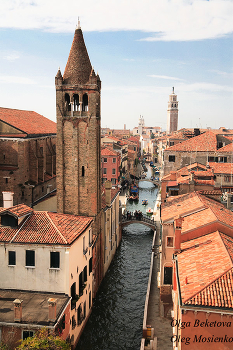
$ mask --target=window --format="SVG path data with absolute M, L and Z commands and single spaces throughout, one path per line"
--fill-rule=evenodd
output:
M 82 110 L 84 111 L 88 111 L 88 95 L 86 93 L 83 95 L 83 99 Z
M 16 265 L 16 252 L 14 251 L 8 251 L 8 265 Z
M 116 183 L 116 178 L 112 178 L 111 181 L 114 186 Z
M 173 155 L 169 155 L 169 162 L 175 162 L 175 156 Z
M 113 163 L 116 163 L 116 158 L 113 158 Z
M 85 169 L 83 165 L 82 167 L 82 177 L 84 177 L 85 173 Z
M 115 175 L 116 173 L 116 169 L 114 167 L 112 170 L 112 174 Z
M 93 231 L 89 230 L 89 247 L 93 246 L 92 245 L 92 232 Z
M 76 298 L 76 282 L 74 282 L 71 287 L 70 292 L 72 298 L 71 303 L 71 309 L 74 309 L 75 308 L 77 299 Z
M 174 145 L 174 141 L 170 141 L 170 146 L 173 146 Z
M 92 270 L 92 256 L 89 260 L 89 276 L 91 274 Z
M 80 304 L 78 308 L 77 313 L 78 324 L 79 326 L 82 322 L 83 318 L 82 308 L 82 305 Z
M 5 183 L 8 184 L 8 178 L 5 178 Z
M 34 331 L 27 331 L 29 330 L 25 331 L 27 330 L 23 331 L 22 338 L 24 340 L 28 338 L 29 337 L 33 337 L 34 335 Z
M 104 158 L 104 163 L 107 163 L 107 158 Z
M 72 328 L 73 330 L 76 326 L 76 322 L 75 315 L 73 315 L 72 318 Z
M 164 284 L 169 285 L 173 284 L 172 283 L 172 267 L 164 267 Z
M 91 290 L 89 293 L 89 309 L 90 309 L 92 305 L 91 294 Z
M 167 247 L 173 247 L 173 237 L 167 237 Z
M 103 174 L 107 174 L 107 168 L 103 168 Z
M 86 316 L 86 301 L 84 302 L 83 313 L 83 317 L 85 320 Z
M 34 267 L 35 265 L 35 251 L 33 250 L 26 250 L 26 267 Z
M 60 268 L 60 253 L 58 252 L 50 252 L 50 268 Z
M 84 284 L 87 280 L 87 266 L 85 266 L 83 271 L 84 275 Z

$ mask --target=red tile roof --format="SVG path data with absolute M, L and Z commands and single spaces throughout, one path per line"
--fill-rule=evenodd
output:
M 219 149 L 218 148 L 218 152 L 223 153 L 229 153 L 227 152 L 232 153 L 233 151 L 233 143 L 231 143 L 227 145 Z
M 232 259 L 233 243 L 233 239 L 217 231 L 207 235 L 181 244 L 181 253 L 177 255 L 180 287 L 181 291 L 182 303 L 189 305 L 197 305 L 219 307 L 233 308 L 233 263 Z
M 172 151 L 193 152 L 197 152 L 195 151 L 201 152 L 205 152 L 209 151 L 212 152 L 217 151 L 217 139 L 216 134 L 210 131 L 209 131 L 200 135 L 184 141 L 168 148 L 164 150 L 164 152 L 168 151 Z
M 11 241 L 17 243 L 46 244 L 55 244 L 68 245 L 73 243 L 87 228 L 91 224 L 93 220 L 88 217 L 78 216 L 66 214 L 52 213 L 45 211 L 35 211 L 33 210 L 30 216 L 23 221 L 18 227 L 10 227 L 0 226 L 0 241 L 7 242 Z
M 210 162 L 209 165 L 213 170 L 214 172 L 214 174 L 233 174 L 233 163 L 220 163 Z
M 0 107 L 0 120 L 12 126 L 18 130 L 22 133 L 26 133 L 28 135 L 39 135 L 56 134 L 56 123 L 33 111 L 27 111 L 15 109 L 4 108 Z M 15 134 L 15 137 L 20 137 L 19 134 Z
M 103 148 L 102 150 L 101 148 L 101 156 L 115 156 L 115 157 L 119 154 L 115 151 L 111 150 L 107 148 Z
M 163 222 L 169 221 L 173 221 L 176 216 L 181 216 L 185 218 L 182 224 L 182 234 L 186 233 L 189 231 L 194 230 L 211 223 L 216 222 L 220 222 L 228 227 L 232 229 L 233 227 L 233 213 L 222 204 L 197 192 L 194 192 L 175 197 L 168 202 L 162 204 L 161 218 Z
M 10 213 L 11 214 L 15 217 L 19 218 L 23 216 L 31 214 L 33 211 L 33 209 L 29 207 L 28 206 L 23 204 L 18 204 L 20 205 L 12 206 L 14 207 L 5 208 L 1 211 L 1 215 Z

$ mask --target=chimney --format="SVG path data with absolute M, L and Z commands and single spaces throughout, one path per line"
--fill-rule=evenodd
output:
M 190 174 L 191 175 L 189 183 L 190 181 L 190 184 L 194 184 L 194 171 L 191 171 Z
M 231 200 L 232 196 L 231 193 L 227 193 L 227 209 L 231 209 Z
M 126 124 L 124 124 L 124 130 L 126 130 Z
M 48 313 L 48 321 L 55 322 L 56 320 L 56 307 L 57 299 L 53 298 L 49 298 L 48 301 L 49 306 L 47 307 L 49 308 Z
M 106 204 L 109 208 L 111 205 L 111 191 L 112 185 L 111 181 L 107 180 L 106 182 L 105 180 L 105 192 Z
M 13 301 L 14 305 L 14 322 L 21 322 L 22 320 L 22 304 L 23 300 L 16 299 Z
M 8 208 L 13 206 L 13 198 L 14 192 L 6 192 L 4 191 L 2 192 L 3 196 L 3 206 L 4 208 Z
M 178 217 L 174 219 L 175 229 L 175 235 L 174 252 L 175 254 L 179 252 L 180 252 L 181 238 L 182 223 L 183 219 L 182 217 Z

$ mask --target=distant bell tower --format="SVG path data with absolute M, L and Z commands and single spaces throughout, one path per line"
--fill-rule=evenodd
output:
M 139 121 L 138 124 L 138 134 L 141 136 L 143 134 L 144 120 L 143 116 L 140 115 Z
M 178 128 L 178 105 L 177 96 L 174 92 L 174 87 L 171 95 L 169 95 L 168 109 L 167 112 L 167 133 L 171 133 L 177 130 Z
M 63 77 L 59 68 L 55 78 L 56 94 L 57 138 L 57 212 L 62 213 L 95 217 L 101 212 L 101 179 L 100 146 L 101 128 L 100 105 L 101 82 L 98 74 L 96 75 L 90 61 L 84 40 L 82 31 L 79 23 L 76 28 L 69 56 Z

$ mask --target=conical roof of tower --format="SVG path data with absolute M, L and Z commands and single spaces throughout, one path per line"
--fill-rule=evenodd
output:
M 82 31 L 79 26 L 75 31 L 73 41 L 64 73 L 63 78 L 63 83 L 66 84 L 76 85 L 77 84 L 84 84 L 88 82 L 92 68 L 91 64 L 85 44 Z

